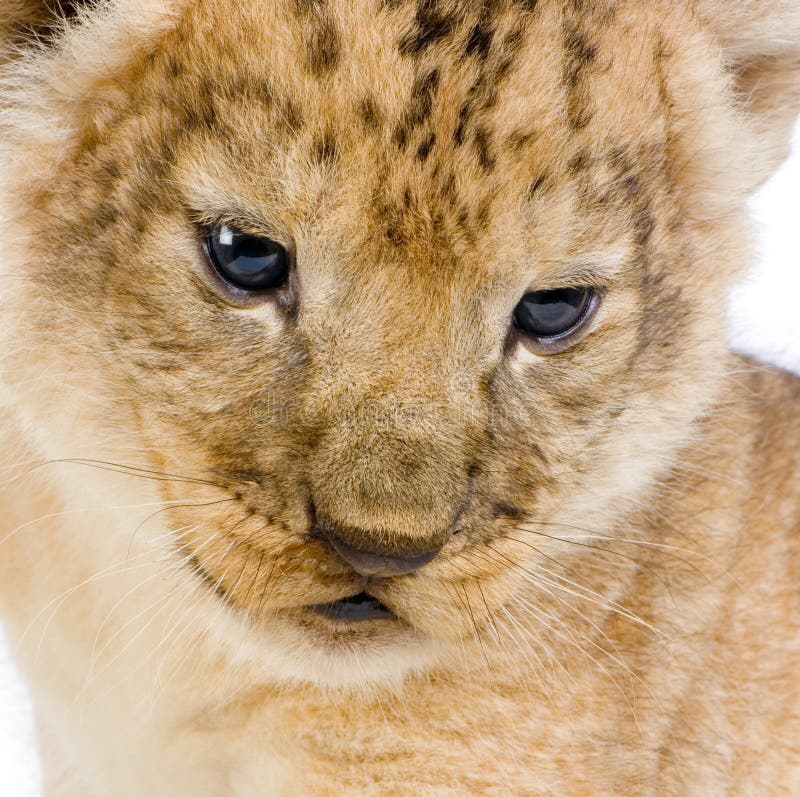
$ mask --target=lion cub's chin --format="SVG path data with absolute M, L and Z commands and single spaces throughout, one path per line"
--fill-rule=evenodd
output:
M 380 685 L 390 687 L 399 685 L 407 675 L 429 669 L 453 652 L 451 644 L 419 632 L 401 620 L 383 619 L 351 623 L 332 621 L 308 609 L 270 618 L 256 625 L 240 618 L 233 624 L 229 618 L 217 618 L 210 630 L 227 651 L 233 665 L 247 669 L 259 680 L 306 684 L 319 687 L 355 689 Z

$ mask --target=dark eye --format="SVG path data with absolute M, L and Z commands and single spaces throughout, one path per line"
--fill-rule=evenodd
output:
M 222 279 L 236 287 L 248 291 L 260 291 L 278 288 L 287 280 L 289 272 L 289 257 L 285 248 L 280 244 L 268 238 L 246 234 L 226 225 L 218 225 L 211 228 L 206 235 L 205 244 L 208 256 L 212 264 Z
M 530 292 L 524 296 L 514 311 L 514 323 L 517 328 L 528 335 L 544 341 L 564 338 L 579 328 L 589 317 L 593 308 L 596 304 L 597 292 L 590 288 L 564 288 L 555 290 Z

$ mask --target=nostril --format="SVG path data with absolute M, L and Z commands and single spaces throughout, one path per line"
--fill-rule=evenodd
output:
M 361 576 L 385 578 L 409 574 L 419 569 L 433 560 L 441 550 L 441 544 L 434 547 L 420 546 L 413 548 L 400 546 L 390 549 L 382 549 L 373 545 L 367 546 L 353 534 L 347 534 L 330 523 L 320 522 L 312 531 L 312 536 L 323 536 L 335 551 Z

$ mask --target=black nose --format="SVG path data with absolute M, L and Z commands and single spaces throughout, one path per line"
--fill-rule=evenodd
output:
M 345 535 L 341 530 L 326 522 L 318 523 L 315 530 L 328 541 L 338 554 L 362 576 L 379 577 L 388 578 L 388 577 L 405 575 L 415 571 L 432 561 L 441 550 L 441 545 L 432 549 L 420 552 L 419 547 L 412 550 L 401 547 L 389 550 L 380 550 L 374 546 L 366 547 L 362 544 L 345 539 Z

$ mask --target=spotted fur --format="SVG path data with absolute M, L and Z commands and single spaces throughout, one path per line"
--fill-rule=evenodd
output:
M 0 13 L 0 98 L 2 518 L 0 604 L 36 697 L 48 795 L 664 795 L 790 794 L 800 790 L 798 759 L 798 400 L 798 380 L 731 354 L 725 344 L 724 290 L 747 266 L 746 198 L 782 160 L 800 100 L 800 13 L 794 0 L 114 0 L 100 3 L 6 0 Z M 279 301 L 241 301 L 226 293 L 203 256 L 201 228 L 220 222 L 282 241 L 295 259 L 290 284 Z M 334 521 L 353 544 L 394 555 L 443 547 L 431 565 L 373 587 L 400 621 L 336 630 L 305 607 L 353 594 L 364 586 L 318 533 Z M 543 354 L 511 327 L 513 308 L 526 291 L 594 285 L 603 297 L 584 335 L 558 354 Z

